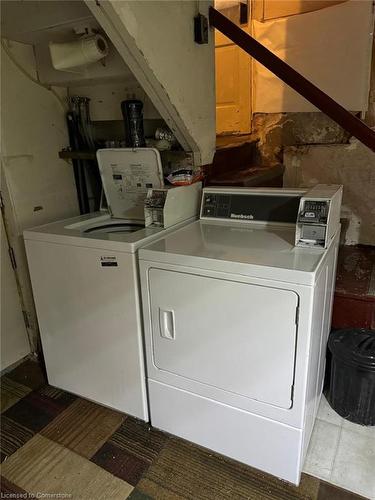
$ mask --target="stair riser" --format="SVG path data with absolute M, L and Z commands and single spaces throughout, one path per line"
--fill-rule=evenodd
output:
M 375 329 L 375 300 L 362 300 L 358 298 L 353 298 L 345 297 L 335 294 L 333 307 L 332 328 L 338 329 L 347 328 L 358 328 Z

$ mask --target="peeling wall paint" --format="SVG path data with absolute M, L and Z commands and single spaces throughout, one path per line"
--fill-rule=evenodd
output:
M 307 144 L 331 144 L 347 142 L 349 135 L 338 125 L 332 120 L 322 113 L 316 112 L 307 113 L 259 113 L 254 115 L 253 120 L 253 134 L 255 138 L 259 140 L 258 146 L 261 158 L 263 163 L 267 164 L 282 163 L 283 148 L 287 146 Z

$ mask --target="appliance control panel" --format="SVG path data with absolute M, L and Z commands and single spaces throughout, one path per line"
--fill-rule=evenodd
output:
M 296 234 L 295 245 L 301 247 L 307 247 L 326 248 L 331 240 L 337 232 L 340 221 L 340 212 L 342 193 L 342 186 L 318 185 L 311 189 L 301 198 L 298 213 L 296 228 Z
M 326 248 L 326 228 L 330 205 L 330 200 L 318 200 L 302 198 L 298 215 L 297 224 L 297 228 L 298 238 L 296 238 L 296 245 L 298 246 Z
M 300 193 L 284 192 L 279 190 L 271 193 L 254 189 L 250 189 L 242 190 L 240 187 L 236 193 L 234 189 L 224 192 L 215 192 L 214 189 L 206 188 L 203 195 L 201 210 L 201 218 L 206 219 L 223 219 L 250 222 L 295 223 L 301 195 Z
M 301 222 L 312 223 L 319 223 L 324 224 L 327 222 L 327 218 L 329 210 L 329 200 L 318 201 L 320 200 L 305 200 L 304 204 L 303 209 L 299 214 L 298 220 Z
M 319 184 L 313 187 L 297 189 L 289 188 L 206 187 L 203 192 L 200 215 L 201 220 L 236 221 L 245 224 L 257 223 L 264 224 L 286 224 L 295 226 L 295 246 L 302 247 L 327 248 L 330 242 L 340 230 L 340 213 L 343 187 L 339 185 Z
M 215 194 L 205 193 L 203 198 L 203 202 L 202 215 L 209 217 L 224 218 L 228 218 L 230 214 L 231 199 L 231 195 L 221 194 Z
M 164 227 L 164 209 L 168 191 L 167 189 L 150 189 L 145 200 L 145 205 L 144 205 L 146 216 L 145 214 L 145 219 L 147 219 L 147 225 L 155 226 Z
M 150 188 L 144 201 L 144 208 L 145 226 L 166 228 L 197 216 L 199 211 L 199 202 L 201 195 L 201 181 L 193 184 L 181 186 L 172 186 L 160 188 Z

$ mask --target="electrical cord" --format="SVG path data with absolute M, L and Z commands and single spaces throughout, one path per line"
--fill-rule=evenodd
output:
M 1 43 L 2 47 L 9 58 L 18 69 L 30 80 L 34 83 L 47 90 L 51 92 L 58 100 L 64 111 L 67 111 L 67 103 L 59 95 L 50 85 L 41 83 L 38 79 L 34 78 L 31 74 L 26 71 L 21 64 L 17 61 L 7 45 L 5 38 L 1 38 Z

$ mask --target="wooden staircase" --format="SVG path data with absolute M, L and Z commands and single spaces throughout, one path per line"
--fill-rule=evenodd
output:
M 284 168 L 281 164 L 269 165 L 263 165 L 257 147 L 257 141 L 250 135 L 244 136 L 219 136 L 217 139 L 217 147 L 212 166 L 210 168 L 207 173 L 206 185 L 256 187 L 254 186 L 270 187 L 282 187 Z
M 341 246 L 338 257 L 337 275 L 333 311 L 332 328 L 358 328 L 375 329 L 375 247 L 371 246 L 358 245 L 356 246 Z

